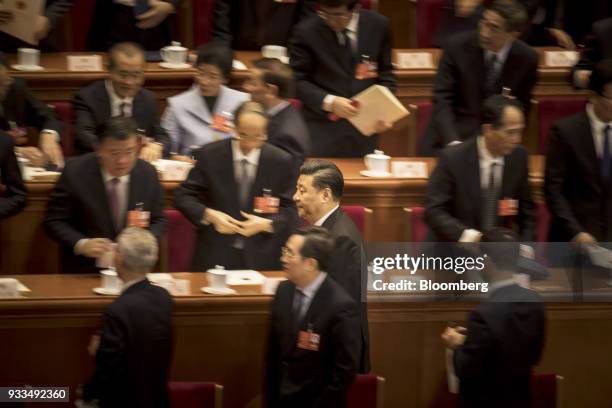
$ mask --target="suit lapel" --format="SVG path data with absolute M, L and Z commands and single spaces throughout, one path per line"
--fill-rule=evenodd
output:
M 114 223 L 110 208 L 110 204 L 101 169 L 101 165 L 97 156 L 94 154 L 92 162 L 92 166 L 89 172 L 88 176 L 90 179 L 88 184 L 93 197 L 100 197 L 101 207 L 101 212 L 102 220 L 101 225 L 108 229 L 112 232 L 112 236 L 115 236 L 117 232 Z
M 474 89 L 479 89 L 482 100 L 483 99 L 486 91 L 485 88 L 486 69 L 485 54 L 484 50 L 479 46 L 478 39 L 475 35 L 474 41 L 470 46 L 470 53 L 472 62 L 471 67 L 473 71 L 473 75 L 467 77 L 477 81 Z
M 480 168 L 476 138 L 474 138 L 468 143 L 472 143 L 472 146 L 470 146 L 468 158 L 466 164 L 466 169 L 470 182 L 468 182 L 469 193 L 468 197 L 471 197 L 475 210 L 472 214 L 478 214 L 477 218 L 474 225 L 480 225 L 480 215 L 482 210 L 481 206 L 482 198 L 482 193 Z
M 226 143 L 226 150 L 225 148 L 218 162 L 220 167 L 218 174 L 226 174 L 231 176 L 231 180 L 228 180 L 227 185 L 228 202 L 229 206 L 235 210 L 234 214 L 239 214 L 240 208 L 237 182 L 236 181 L 236 175 L 234 169 L 232 145 L 231 139 L 227 139 L 224 143 Z
M 146 186 L 139 182 L 141 179 L 141 174 L 138 160 L 136 164 L 130 174 L 129 184 L 128 191 L 128 195 L 126 201 L 126 212 L 124 217 L 122 221 L 122 228 L 126 226 L 127 212 L 137 207 L 137 204 L 142 202 L 144 204 L 143 196 L 145 191 Z
M 182 102 L 182 106 L 185 111 L 192 116 L 208 124 L 212 124 L 212 115 L 205 103 L 203 98 L 200 93 L 199 88 L 195 85 L 188 91 L 189 95 Z M 220 93 L 218 98 L 221 98 L 223 94 L 223 89 Z M 219 99 L 216 104 L 219 105 Z
M 322 227 L 329 231 L 330 230 L 332 230 L 336 223 L 340 218 L 342 215 L 342 211 L 339 206 L 339 208 L 335 211 L 323 222 Z
M 515 66 L 516 68 L 515 59 L 517 58 L 516 54 L 517 40 L 515 40 L 509 49 L 507 57 L 499 73 L 496 83 L 495 89 L 501 92 L 503 86 L 509 87 L 512 83 L 512 79 L 516 77 L 516 73 Z M 510 89 L 512 95 L 514 90 Z
M 272 169 L 268 169 L 268 165 L 270 161 L 270 151 L 267 144 L 264 144 L 261 149 L 259 161 L 257 168 L 255 177 L 251 186 L 251 189 L 249 197 L 254 197 L 262 193 L 265 188 L 271 189 L 272 186 L 266 184 L 267 175 L 272 174 Z M 252 212 L 253 206 L 253 201 L 251 200 L 248 205 L 249 212 Z M 272 195 L 277 194 L 279 192 L 272 191 Z
M 140 90 L 136 95 L 133 100 L 132 109 L 132 115 L 138 124 L 147 123 L 146 112 L 144 112 L 143 94 Z M 146 131 L 148 129 L 142 129 Z
M 603 179 L 601 173 L 601 159 L 597 156 L 593 134 L 593 130 L 588 115 L 585 110 L 582 115 L 581 119 L 583 128 L 588 129 L 588 137 L 579 138 L 579 145 L 583 153 L 583 157 L 587 158 L 587 162 L 591 164 L 591 170 L 595 173 L 598 187 L 603 188 Z
M 339 43 L 338 38 L 338 34 L 328 27 L 326 23 L 321 19 L 320 31 L 323 39 L 323 43 L 334 44 L 331 49 L 336 50 L 332 54 L 331 58 L 336 59 L 342 68 L 348 73 L 352 76 L 352 71 L 348 61 L 346 60 L 345 55 L 345 50 L 343 46 Z

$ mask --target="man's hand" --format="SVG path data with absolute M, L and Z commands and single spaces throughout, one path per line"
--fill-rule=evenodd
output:
M 391 123 L 383 121 L 384 120 L 378 120 L 375 126 L 375 133 L 380 134 L 378 133 L 383 133 L 391 129 L 393 126 Z
M 225 234 L 229 235 L 237 233 L 238 227 L 240 222 L 227 214 L 217 210 L 207 208 L 205 212 L 205 220 L 212 224 L 217 232 L 221 234 Z
M 42 151 L 49 159 L 52 163 L 61 168 L 65 167 L 64 166 L 64 159 L 61 147 L 57 140 L 56 134 L 48 132 L 42 132 L 39 137 L 40 141 L 39 144 Z
M 161 22 L 165 20 L 168 15 L 172 14 L 175 10 L 173 4 L 164 1 L 158 0 L 150 0 L 150 9 L 146 12 L 136 17 L 139 22 L 135 25 L 141 29 L 149 29 L 158 26 Z
M 574 51 L 576 48 L 575 44 L 571 37 L 565 31 L 555 28 L 547 28 L 549 33 L 555 40 L 559 46 L 565 49 L 569 50 Z
M 582 233 L 577 234 L 573 239 L 574 242 L 580 244 L 595 244 L 598 242 L 597 241 L 592 235 L 585 232 L 580 232 Z
M 248 237 L 255 235 L 261 232 L 265 232 L 272 233 L 273 229 L 272 220 L 243 212 L 241 210 L 241 214 L 246 220 L 239 222 L 237 231 L 242 235 Z
M 156 143 L 150 142 L 145 145 L 141 148 L 140 158 L 148 162 L 153 162 L 162 158 L 163 145 Z
M 582 69 L 584 70 L 579 70 L 575 71 L 574 78 L 574 85 L 578 88 L 582 89 L 586 89 L 589 88 L 589 84 L 590 78 L 592 71 Z
M 16 152 L 29 161 L 30 166 L 35 167 L 44 167 L 48 163 L 48 159 L 39 148 L 35 147 L 16 147 Z
M 337 117 L 346 119 L 356 115 L 358 113 L 358 109 L 352 105 L 352 101 L 349 99 L 341 97 L 335 97 L 331 107 L 332 111 Z
M 98 334 L 93 334 L 91 338 L 87 348 L 88 354 L 94 358 L 96 354 L 100 344 L 100 335 Z
M 9 22 L 13 20 L 14 16 L 13 12 L 8 10 L 0 10 L 0 25 L 9 23 Z
M 45 16 L 37 16 L 34 29 L 34 38 L 37 40 L 41 40 L 47 37 L 51 28 L 49 18 Z
M 447 348 L 454 350 L 464 344 L 467 332 L 467 328 L 460 326 L 455 327 L 447 327 L 440 337 Z
M 83 243 L 79 249 L 79 253 L 84 256 L 91 258 L 98 258 L 103 255 L 112 250 L 112 241 L 106 238 L 95 238 L 91 239 L 88 239 Z

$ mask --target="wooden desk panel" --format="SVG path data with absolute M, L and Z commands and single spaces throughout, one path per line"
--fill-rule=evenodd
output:
M 72 397 L 77 384 L 87 381 L 92 372 L 94 363 L 85 351 L 90 337 L 98 327 L 101 313 L 113 298 L 96 296 L 90 290 L 100 282 L 94 275 L 29 275 L 16 277 L 33 290 L 28 299 L 0 300 L 0 350 L 4 350 L 0 384 L 20 384 L 70 386 Z M 192 296 L 175 298 L 176 304 L 174 319 L 175 343 L 171 380 L 182 381 L 216 381 L 225 386 L 224 399 L 226 408 L 260 407 L 263 378 L 264 355 L 269 319 L 269 296 L 242 296 L 223 297 L 207 295 L 196 292 L 204 283 L 204 274 L 175 274 L 192 280 Z M 448 321 L 464 322 L 474 303 L 398 302 L 379 300 L 369 302 L 369 314 L 373 373 L 386 377 L 384 408 L 419 408 L 432 406 L 446 395 L 446 383 L 443 348 L 439 336 Z M 612 304 L 557 304 L 547 304 L 548 320 L 544 355 L 536 370 L 540 373 L 555 373 L 565 377 L 562 404 L 567 407 L 606 407 L 612 405 L 612 391 L 609 386 L 610 346 L 612 339 Z

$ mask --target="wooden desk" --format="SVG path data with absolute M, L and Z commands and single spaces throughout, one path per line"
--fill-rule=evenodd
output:
M 100 283 L 94 275 L 29 275 L 16 277 L 33 290 L 28 299 L 0 300 L 0 345 L 3 355 L 0 385 L 19 384 L 69 386 L 73 399 L 76 385 L 87 381 L 95 366 L 85 350 L 90 337 L 99 326 L 101 313 L 113 298 L 95 296 L 90 290 Z M 264 354 L 269 318 L 269 296 L 243 296 L 221 297 L 197 293 L 198 287 L 204 284 L 204 274 L 176 274 L 192 280 L 193 296 L 177 298 L 174 318 L 175 348 L 170 379 L 177 381 L 215 381 L 225 386 L 224 399 L 226 408 L 254 408 L 260 406 L 264 366 Z M 446 380 L 443 348 L 440 342 L 440 334 L 449 321 L 463 322 L 475 304 L 395 301 L 378 300 L 369 302 L 369 315 L 373 372 L 386 378 L 384 408 L 420 408 L 434 406 L 446 393 Z M 609 385 L 610 347 L 612 343 L 612 304 L 595 303 L 585 304 L 556 303 L 547 305 L 547 329 L 544 355 L 536 370 L 540 373 L 555 373 L 565 377 L 562 404 L 567 407 L 609 407 L 612 403 L 612 390 Z

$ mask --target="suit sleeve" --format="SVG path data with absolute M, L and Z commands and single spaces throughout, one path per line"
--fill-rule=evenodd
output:
M 481 376 L 488 364 L 495 351 L 495 343 L 491 331 L 478 311 L 472 311 L 469 317 L 467 327 L 467 336 L 463 345 L 455 350 L 454 355 L 454 366 L 456 374 L 460 381 L 466 381 Z
M 603 59 L 603 50 L 601 40 L 599 36 L 594 33 L 587 38 L 584 49 L 581 53 L 581 56 L 578 62 L 572 71 L 572 75 L 576 70 L 585 70 L 592 71 L 595 64 Z
M 333 353 L 333 361 L 331 379 L 314 404 L 314 408 L 329 408 L 342 406 L 347 391 L 354 380 L 357 373 L 359 358 L 359 341 L 361 338 L 359 319 L 356 304 L 352 301 L 348 303 L 338 312 L 331 329 Z
M 362 266 L 362 247 L 348 236 L 339 236 L 335 239 L 334 256 L 335 272 L 332 277 L 346 290 L 356 303 L 361 302 L 361 288 Z
M 80 151 L 85 152 L 93 151 L 98 138 L 95 133 L 96 125 L 94 109 L 88 104 L 81 94 L 77 94 L 73 100 L 73 106 L 75 117 L 75 139 L 74 143 Z
M 50 195 L 47 210 L 44 221 L 44 225 L 49 234 L 62 245 L 73 249 L 77 242 L 81 239 L 89 238 L 72 226 L 70 221 L 76 210 L 74 207 L 74 200 L 72 196 L 72 188 L 65 169 L 59 179 Z
M 535 219 L 534 217 L 535 207 L 529 182 L 528 156 L 525 152 L 524 159 L 523 173 L 521 179 L 521 184 L 519 204 L 519 213 L 518 222 L 520 229 L 520 233 L 521 237 L 524 242 L 530 242 L 535 241 Z
M 163 144 L 163 153 L 164 157 L 168 157 L 171 147 L 171 141 L 169 136 L 165 129 L 161 126 L 160 121 L 160 117 L 157 102 L 154 96 L 155 95 L 151 95 L 150 101 L 151 111 L 151 116 L 152 114 L 154 119 L 151 128 L 148 132 L 150 137 L 151 137 L 157 142 Z
M 450 211 L 454 195 L 458 193 L 454 188 L 455 182 L 453 173 L 448 164 L 448 151 L 442 153 L 437 165 L 432 174 L 427 186 L 425 200 L 426 204 L 425 213 L 425 219 L 428 226 L 435 234 L 451 241 L 458 241 L 462 233 L 467 227 L 456 218 L 452 216 Z
M 291 175 L 288 177 L 281 177 L 282 183 L 279 187 L 279 213 L 272 216 L 274 234 L 280 234 L 283 236 L 288 236 L 298 224 L 298 218 L 296 206 L 292 198 L 295 190 L 295 182 L 297 178 L 295 174 L 296 170 L 291 161 L 289 159 L 284 167 L 287 169 L 286 175 Z
M 174 109 L 170 101 L 169 101 L 165 111 L 162 117 L 161 124 L 167 135 L 169 139 L 170 148 L 170 152 L 181 154 L 182 152 L 180 128 L 179 122 L 174 111 Z
M 527 71 L 525 76 L 521 82 L 521 84 L 517 94 L 513 95 L 523 104 L 526 118 L 528 118 L 531 106 L 532 91 L 537 81 L 538 71 L 538 58 L 537 53 L 533 52 L 530 58 L 529 63 L 529 67 Z
M 391 31 L 387 22 L 384 28 L 385 32 L 383 41 L 381 44 L 381 53 L 378 62 L 378 84 L 387 87 L 390 91 L 394 92 L 396 88 L 396 79 L 393 70 L 392 60 Z
M 45 11 L 45 15 L 49 20 L 50 26 L 53 30 L 59 20 L 73 7 L 74 1 L 72 0 L 57 0 L 46 6 Z
M 460 140 L 459 134 L 457 130 L 453 106 L 457 86 L 456 69 L 455 62 L 451 54 L 448 50 L 444 50 L 439 65 L 433 88 L 433 105 L 432 120 L 435 127 L 436 131 L 442 138 L 441 142 L 445 146 L 454 141 Z
M 25 84 L 21 90 L 23 92 L 26 105 L 25 108 L 26 123 L 30 126 L 36 127 L 39 131 L 45 129 L 53 130 L 60 134 L 61 134 L 61 125 L 52 109 L 33 95 L 28 87 Z
M 15 214 L 25 207 L 27 200 L 27 195 L 26 191 L 14 152 L 12 138 L 6 135 L 2 135 L 2 139 L 6 140 L 3 150 L 2 160 L 0 170 L 2 184 L 6 186 L 6 190 L 4 195 L 0 200 L 0 218 L 5 218 Z
M 279 402 L 280 380 L 281 353 L 280 334 L 276 327 L 280 318 L 277 316 L 278 304 L 278 292 L 274 298 L 271 305 L 271 320 L 266 353 L 265 378 L 264 396 L 265 404 L 264 406 L 268 408 L 274 408 L 278 406 Z
M 568 167 L 567 146 L 564 145 L 560 129 L 557 124 L 554 124 L 549 139 L 548 152 L 546 158 L 544 192 L 547 206 L 553 217 L 560 221 L 568 237 L 574 237 L 579 233 L 585 231 L 583 227 L 574 216 L 572 209 L 564 194 L 564 185 L 567 173 L 571 171 Z
M 217 0 L 214 5 L 213 20 L 213 27 L 212 36 L 214 41 L 231 47 L 232 40 L 231 21 L 231 0 Z
M 161 184 L 155 171 L 154 170 L 153 175 L 156 183 L 152 183 L 151 188 L 154 190 L 150 222 L 150 229 L 154 236 L 159 240 L 161 239 L 166 229 L 166 225 L 167 221 L 163 211 L 164 201 L 164 193 Z
M 197 227 L 202 226 L 202 219 L 207 206 L 199 200 L 201 195 L 206 193 L 208 189 L 207 177 L 203 168 L 204 164 L 202 163 L 204 159 L 200 157 L 198 161 L 191 171 L 186 179 L 175 192 L 174 201 L 174 206 L 193 224 Z

